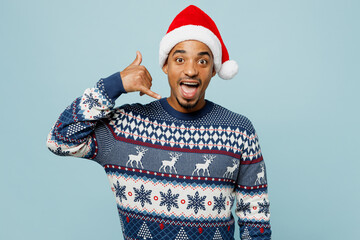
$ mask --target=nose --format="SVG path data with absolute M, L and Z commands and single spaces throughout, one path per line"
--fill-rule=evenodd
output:
M 198 70 L 196 66 L 196 63 L 193 61 L 187 61 L 187 62 L 184 67 L 184 72 L 186 76 L 190 77 L 194 77 L 198 75 Z

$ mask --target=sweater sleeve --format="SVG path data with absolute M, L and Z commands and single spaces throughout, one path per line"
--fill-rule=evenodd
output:
M 96 158 L 97 150 L 97 141 L 94 133 L 94 129 L 101 119 L 108 117 L 112 112 L 116 100 L 122 93 L 126 93 L 123 86 L 119 71 L 107 78 L 101 79 L 98 81 L 95 87 L 86 89 L 83 95 L 75 100 L 63 111 L 48 135 L 47 142 L 47 146 L 51 152 L 60 156 L 71 156 L 92 159 Z
M 267 179 L 265 165 L 259 144 L 258 137 L 254 129 L 253 132 L 245 132 L 243 136 L 244 142 L 240 164 L 240 170 L 237 181 L 236 194 L 237 203 L 235 212 L 238 217 L 238 222 L 240 229 L 240 233 L 241 239 L 264 240 L 270 240 L 271 238 L 270 216 L 268 195 L 267 190 Z

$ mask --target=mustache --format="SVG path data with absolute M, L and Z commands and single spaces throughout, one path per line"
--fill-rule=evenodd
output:
M 195 80 L 199 82 L 200 85 L 202 82 L 203 81 L 199 78 L 195 77 L 181 77 L 178 81 L 179 84 L 182 80 Z

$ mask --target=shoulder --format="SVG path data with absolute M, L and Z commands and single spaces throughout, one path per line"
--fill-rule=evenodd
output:
M 115 108 L 115 113 L 120 114 L 122 113 L 134 115 L 139 115 L 143 117 L 155 118 L 159 111 L 161 106 L 158 100 L 145 104 L 137 103 L 129 104 L 125 104 L 121 106 Z
M 228 126 L 232 128 L 239 128 L 247 131 L 252 133 L 256 132 L 253 125 L 249 118 L 241 114 L 237 113 L 234 112 L 226 108 L 214 103 L 214 106 L 212 114 L 214 118 L 216 118 L 220 125 Z

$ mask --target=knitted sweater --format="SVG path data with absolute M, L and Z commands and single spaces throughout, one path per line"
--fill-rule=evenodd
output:
M 189 114 L 184 114 L 173 109 L 165 98 L 145 105 L 135 104 L 114 108 L 115 101 L 124 91 L 119 72 L 109 77 L 100 80 L 94 88 L 87 89 L 82 97 L 78 98 L 62 113 L 49 134 L 47 141 L 48 148 L 57 155 L 81 157 L 94 160 L 104 167 L 115 197 L 124 239 L 129 240 L 137 239 L 176 240 L 184 239 L 225 240 L 234 239 L 235 220 L 231 212 L 235 200 L 241 239 L 270 239 L 271 232 L 269 220 L 270 216 L 265 167 L 257 136 L 251 122 L 244 116 L 237 114 L 209 101 L 202 110 Z

